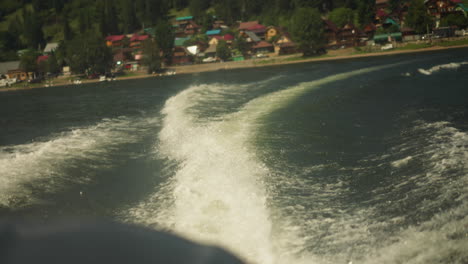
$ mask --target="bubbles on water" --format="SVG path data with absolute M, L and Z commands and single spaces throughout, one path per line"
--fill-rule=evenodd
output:
M 0 205 L 8 207 L 18 207 L 37 202 L 34 192 L 52 192 L 70 183 L 77 183 L 81 184 L 91 181 L 94 176 L 96 169 L 102 169 L 113 166 L 110 156 L 118 150 L 122 144 L 134 143 L 138 141 L 141 132 L 151 128 L 158 121 L 154 119 L 145 119 L 135 120 L 125 117 L 121 117 L 114 119 L 105 119 L 93 126 L 81 128 L 75 128 L 70 131 L 53 135 L 48 139 L 20 145 L 0 147 Z M 75 177 L 67 177 L 69 171 L 75 171 L 80 173 L 74 173 Z
M 461 202 L 449 209 L 430 211 L 438 205 L 437 199 L 449 194 L 461 201 L 460 189 L 455 192 L 446 183 L 453 182 L 466 187 L 463 178 L 467 173 L 447 180 L 439 177 L 449 170 L 465 171 L 464 167 L 453 167 L 449 157 L 434 154 L 451 150 L 445 143 L 450 141 L 457 132 L 453 131 L 437 142 L 438 133 L 427 138 L 431 144 L 422 144 L 414 141 L 413 135 L 402 137 L 403 142 L 396 155 L 389 153 L 370 161 L 363 161 L 355 167 L 340 167 L 338 163 L 320 164 L 306 168 L 290 166 L 277 157 L 275 166 L 266 167 L 259 158 L 259 153 L 269 155 L 252 144 L 265 118 L 274 111 L 289 104 L 304 93 L 328 83 L 384 68 L 377 67 L 327 77 L 261 96 L 229 110 L 218 110 L 216 118 L 207 117 L 201 112 L 200 104 L 218 106 L 235 86 L 200 85 L 191 87 L 168 100 L 163 110 L 164 118 L 163 129 L 159 135 L 158 154 L 176 162 L 168 180 L 156 193 L 130 210 L 125 220 L 142 223 L 185 235 L 193 239 L 221 245 L 255 263 L 372 263 L 389 261 L 393 263 L 411 260 L 411 253 L 419 254 L 420 239 L 436 239 L 431 233 L 446 234 L 444 230 L 437 229 L 442 222 L 432 225 L 431 221 L 448 214 L 450 210 L 459 215 L 465 212 Z M 362 204 L 352 202 L 349 198 L 356 189 L 349 177 L 367 174 L 377 162 L 379 167 L 385 167 L 392 173 L 389 182 L 381 183 Z M 334 170 L 337 174 L 321 182 L 310 176 L 323 170 Z M 420 208 L 413 210 L 414 216 L 401 211 L 412 207 L 415 201 Z M 436 124 L 431 131 L 446 131 L 448 126 Z M 424 174 L 417 171 L 422 162 L 429 165 Z M 457 216 L 458 220 L 447 225 L 458 226 L 466 221 Z M 401 258 L 394 255 L 400 249 L 408 253 Z M 453 247 L 460 245 L 464 239 L 454 239 Z M 462 236 L 454 231 L 450 237 L 455 238 Z M 430 191 L 436 196 L 427 196 Z M 426 228 L 433 225 L 434 230 Z

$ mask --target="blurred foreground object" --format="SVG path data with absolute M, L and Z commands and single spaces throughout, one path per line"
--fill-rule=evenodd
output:
M 200 245 L 167 233 L 156 231 L 146 228 L 110 222 L 101 222 L 89 221 L 83 222 L 76 221 L 72 222 L 61 222 L 45 225 L 32 225 L 4 223 L 0 225 L 0 263 L 5 264 L 34 263 L 61 264 L 65 263 L 70 264 L 78 263 L 83 264 L 121 264 L 126 263 L 143 264 L 147 263 L 156 264 L 183 264 L 187 263 L 196 264 L 212 264 L 216 263 L 231 264 L 242 264 L 240 260 L 220 248 Z

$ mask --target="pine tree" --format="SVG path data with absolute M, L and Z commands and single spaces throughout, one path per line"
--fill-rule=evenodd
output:
M 174 44 L 174 34 L 172 26 L 168 21 L 164 20 L 165 21 L 159 21 L 156 26 L 155 29 L 155 38 L 158 44 L 158 45 L 163 53 L 164 60 L 167 62 L 170 62 L 172 57 L 172 51 Z
M 67 14 L 65 11 L 63 21 L 63 30 L 64 40 L 67 41 L 71 40 L 73 37 L 73 33 L 70 27 Z
M 121 0 L 120 5 L 121 3 L 121 13 L 122 29 L 124 33 L 131 33 L 135 30 L 137 25 L 137 21 L 135 13 L 135 6 L 133 1 L 131 0 Z
M 153 73 L 159 71 L 161 68 L 160 49 L 157 43 L 154 39 L 147 39 L 143 44 L 143 63 L 147 68 L 148 73 Z
M 26 44 L 29 48 L 34 49 L 39 49 L 44 43 L 44 38 L 42 30 L 42 24 L 40 19 L 37 14 L 37 13 L 33 8 L 30 12 L 23 9 L 23 28 L 22 30 L 25 38 Z
M 119 33 L 118 26 L 118 19 L 114 1 L 106 0 L 105 3 L 105 21 L 107 28 L 106 27 L 107 31 L 102 33 L 107 34 L 113 35 Z

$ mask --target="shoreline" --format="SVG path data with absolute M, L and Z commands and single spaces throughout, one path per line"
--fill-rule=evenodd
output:
M 223 70 L 251 68 L 274 66 L 312 62 L 317 62 L 341 60 L 360 58 L 386 56 L 396 55 L 400 54 L 417 53 L 436 51 L 463 48 L 468 48 L 468 44 L 463 45 L 449 46 L 435 46 L 426 48 L 409 50 L 400 50 L 377 52 L 372 52 L 360 54 L 340 55 L 329 57 L 313 57 L 288 61 L 287 58 L 291 58 L 299 54 L 294 54 L 291 56 L 280 56 L 257 60 L 253 59 L 243 61 L 231 62 L 225 62 L 205 64 L 200 64 L 181 66 L 174 66 L 167 69 L 176 70 L 176 75 L 185 74 L 190 74 Z M 116 81 L 160 77 L 152 74 L 143 74 L 139 75 L 127 76 L 118 77 Z M 23 90 L 30 90 L 38 88 L 46 88 L 45 84 L 32 87 L 22 87 L 0 88 L 0 92 L 16 91 Z M 64 78 L 63 82 L 59 82 L 47 87 L 53 87 L 73 85 L 69 83 Z M 98 78 L 90 80 L 84 79 L 82 84 L 95 83 L 99 82 Z M 270 60 L 275 60 L 278 59 L 278 61 L 267 62 Z

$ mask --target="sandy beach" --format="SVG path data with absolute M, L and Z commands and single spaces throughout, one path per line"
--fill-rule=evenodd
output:
M 427 48 L 414 50 L 399 50 L 348 55 L 351 53 L 352 48 L 344 50 L 330 51 L 326 57 L 313 57 L 301 59 L 287 60 L 289 58 L 300 56 L 300 54 L 295 54 L 287 56 L 281 56 L 262 59 L 253 59 L 242 61 L 236 61 L 216 63 L 179 66 L 175 66 L 168 68 L 175 71 L 177 75 L 184 74 L 189 74 L 214 71 L 247 68 L 263 67 L 311 62 L 316 62 L 351 59 L 368 57 L 387 56 L 402 54 L 428 52 L 451 49 L 464 48 L 468 47 L 468 45 L 446 46 L 435 46 Z M 45 83 L 33 86 L 19 86 L 7 88 L 0 88 L 0 92 L 34 89 L 46 87 Z M 140 74 L 118 77 L 117 80 L 124 80 L 157 77 L 157 75 L 141 73 Z M 56 78 L 53 81 L 51 86 L 62 86 L 71 85 L 68 78 Z M 82 79 L 82 84 L 99 82 L 99 79 Z

